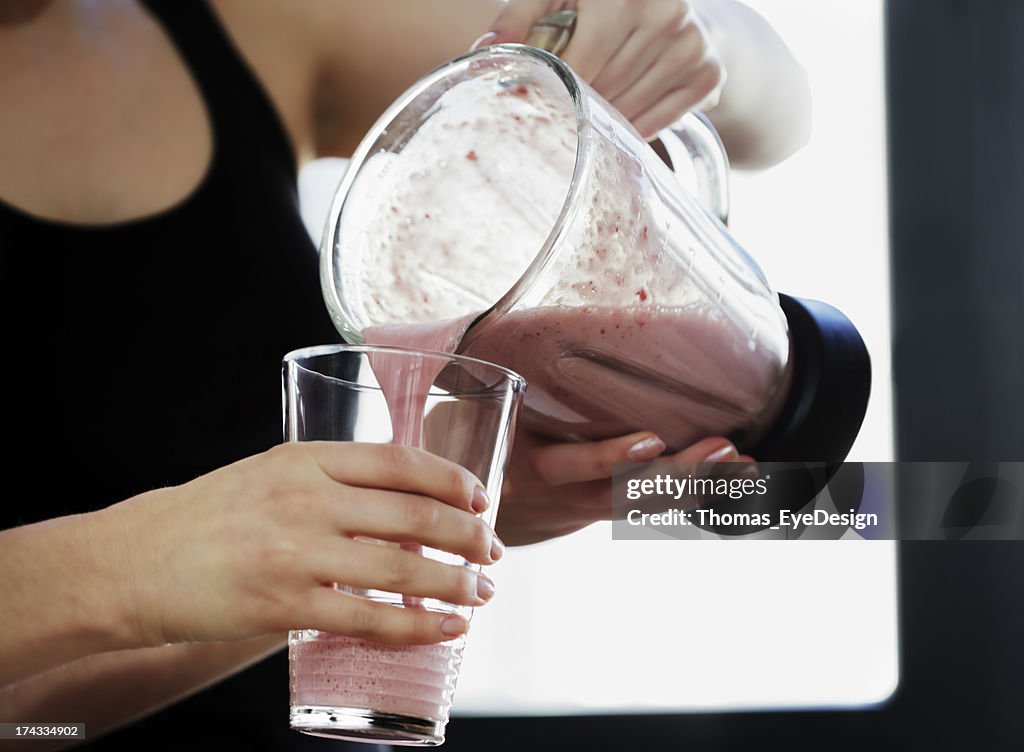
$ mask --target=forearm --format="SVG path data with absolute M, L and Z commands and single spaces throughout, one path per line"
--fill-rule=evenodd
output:
M 90 656 L 32 677 L 0 691 L 0 722 L 49 722 L 59 720 L 86 723 L 90 739 L 174 702 L 219 680 L 272 653 L 284 644 L 284 635 L 270 635 L 243 641 L 167 646 L 112 652 Z M 42 742 L 34 740 L 25 745 L 33 750 L 59 749 L 70 745 L 69 741 Z
M 805 144 L 810 134 L 811 112 L 811 95 L 805 72 L 781 38 L 764 18 L 747 6 L 734 0 L 690 0 L 690 4 L 704 23 L 716 44 L 725 66 L 727 77 L 718 105 L 708 112 L 725 145 L 733 166 L 750 169 L 764 168 L 783 160 Z
M 119 576 L 119 547 L 105 520 L 96 513 L 64 517 L 0 532 L 0 687 L 91 654 L 140 646 L 137 625 L 126 606 L 124 577 Z

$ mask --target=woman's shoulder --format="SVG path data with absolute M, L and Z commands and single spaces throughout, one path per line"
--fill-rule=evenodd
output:
M 308 155 L 314 141 L 313 118 L 315 94 L 322 52 L 318 25 L 325 22 L 326 6 L 333 6 L 336 14 L 340 4 L 306 0 L 299 2 L 282 3 L 278 0 L 207 0 L 240 54 L 263 85 L 279 113 L 299 156 Z
M 499 0 L 441 0 L 421 1 L 317 0 L 284 3 L 279 0 L 208 0 L 278 106 L 301 156 L 345 156 L 391 101 L 432 67 L 463 51 L 488 25 L 502 6 Z

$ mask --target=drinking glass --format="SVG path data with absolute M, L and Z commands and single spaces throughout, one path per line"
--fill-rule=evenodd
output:
M 287 441 L 322 440 L 414 445 L 469 469 L 484 483 L 492 504 L 481 516 L 493 526 L 525 381 L 511 370 L 467 357 L 401 348 L 334 345 L 302 349 L 286 355 L 283 364 L 285 435 Z M 392 646 L 303 628 L 289 633 L 291 727 L 302 732 L 327 737 L 380 743 L 429 746 L 443 743 L 466 636 L 434 645 Z M 379 590 L 357 589 L 338 584 L 337 589 L 398 608 L 421 608 L 471 617 L 473 609 L 427 598 L 416 598 Z M 479 569 L 460 556 L 429 548 L 400 544 L 434 560 Z M 373 541 L 381 545 L 399 546 L 391 542 Z

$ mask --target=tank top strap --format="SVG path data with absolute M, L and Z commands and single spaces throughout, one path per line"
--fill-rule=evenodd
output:
M 163 27 L 194 79 L 204 100 L 215 137 L 216 159 L 251 157 L 250 148 L 257 148 L 266 155 L 268 149 L 276 149 L 287 162 L 291 173 L 295 174 L 296 158 L 293 146 L 276 108 L 262 84 L 231 38 L 213 9 L 206 0 L 139 0 L 142 4 Z

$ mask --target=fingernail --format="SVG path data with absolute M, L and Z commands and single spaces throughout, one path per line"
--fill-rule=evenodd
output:
M 477 485 L 474 490 L 471 502 L 471 508 L 474 513 L 479 514 L 485 511 L 490 505 L 490 501 L 483 486 Z
M 476 50 L 480 47 L 493 42 L 498 36 L 497 32 L 493 31 L 489 31 L 477 38 L 469 48 L 470 53 Z
M 503 557 L 505 550 L 505 544 L 500 540 L 496 534 L 492 537 L 492 543 L 489 554 L 492 561 L 497 561 Z
M 711 462 L 720 462 L 734 460 L 738 458 L 738 453 L 735 447 L 731 443 L 717 449 L 706 456 L 704 461 Z
M 476 594 L 481 601 L 486 602 L 493 596 L 495 589 L 493 582 L 486 576 L 482 574 L 477 574 Z
M 660 455 L 665 451 L 666 447 L 665 443 L 659 438 L 655 436 L 651 436 L 640 441 L 631 446 L 627 452 L 627 459 L 634 461 L 638 461 L 652 459 Z
M 443 619 L 440 625 L 441 632 L 448 636 L 458 636 L 468 631 L 468 623 L 463 617 L 452 615 Z

